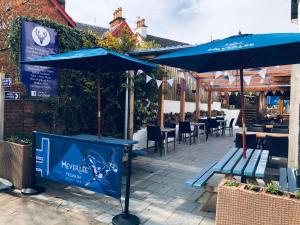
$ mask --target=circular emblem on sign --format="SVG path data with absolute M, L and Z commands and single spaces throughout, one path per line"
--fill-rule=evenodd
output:
M 37 45 L 45 47 L 45 46 L 49 45 L 50 41 L 51 41 L 49 32 L 44 28 L 39 26 L 35 27 L 32 31 L 32 37 L 34 41 Z

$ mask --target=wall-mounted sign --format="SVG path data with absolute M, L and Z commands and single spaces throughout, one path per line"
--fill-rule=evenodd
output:
M 123 159 L 124 146 L 120 145 L 103 143 L 98 140 L 91 140 L 74 137 L 70 137 L 58 135 L 37 132 L 35 133 L 36 153 L 36 173 L 45 178 L 82 187 L 88 189 L 114 197 L 118 199 L 121 197 L 122 157 Z
M 20 100 L 20 92 L 17 92 L 5 91 L 5 100 Z
M 2 87 L 11 87 L 12 83 L 12 78 L 3 78 L 2 81 Z
M 38 24 L 30 22 L 24 21 L 22 23 L 22 36 L 21 59 L 23 61 L 30 60 L 44 56 L 57 53 L 58 49 L 57 44 L 57 33 L 54 29 L 42 26 Z M 21 79 L 25 86 L 27 96 L 32 97 L 49 97 L 57 95 L 58 77 L 57 69 L 53 68 L 37 66 L 27 65 L 21 64 L 20 69 L 21 75 Z

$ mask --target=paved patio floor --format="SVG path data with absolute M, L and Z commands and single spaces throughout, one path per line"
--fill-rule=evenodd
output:
M 134 158 L 131 190 L 130 211 L 141 219 L 141 223 L 145 225 L 211 225 L 215 223 L 215 213 L 204 212 L 200 210 L 204 203 L 210 195 L 202 190 L 189 189 L 185 185 L 185 181 L 213 160 L 218 160 L 234 145 L 232 137 L 225 136 L 217 137 L 210 136 L 207 142 L 202 138 L 198 144 L 189 145 L 185 143 L 177 144 L 175 153 L 170 143 L 168 158 L 161 157 L 151 149 L 149 153 Z M 24 225 L 35 224 L 111 224 L 113 216 L 121 213 L 121 205 L 119 201 L 81 188 L 70 186 L 49 181 L 44 180 L 39 182 L 47 191 L 40 195 L 27 197 L 24 196 L 20 197 L 16 191 L 12 194 L 5 194 L 0 195 L 0 202 L 10 198 L 6 205 L 10 209 L 0 214 L 0 225 L 5 224 L 20 224 Z M 223 178 L 219 175 L 216 175 L 209 181 L 215 185 Z M 125 185 L 125 175 L 123 181 Z M 121 202 L 124 203 L 123 197 Z M 2 208 L 6 207 L 2 204 Z

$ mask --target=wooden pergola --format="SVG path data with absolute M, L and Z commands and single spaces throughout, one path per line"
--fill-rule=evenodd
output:
M 249 84 L 245 83 L 244 91 L 249 92 L 260 92 L 260 99 L 264 98 L 264 92 L 269 91 L 275 91 L 284 92 L 290 90 L 291 70 L 291 66 L 282 66 L 278 67 L 273 67 L 265 68 L 265 78 L 262 78 L 259 73 L 264 69 L 260 68 L 249 70 L 245 70 L 244 77 L 249 77 L 250 81 Z M 238 71 L 226 71 L 224 72 L 217 72 L 220 74 L 214 73 L 192 73 L 192 75 L 196 80 L 196 106 L 195 110 L 196 114 L 196 119 L 200 118 L 200 87 L 204 88 L 208 93 L 208 116 L 211 116 L 212 92 L 240 92 L 240 80 L 239 76 Z M 279 103 L 281 107 L 283 107 L 282 98 Z M 260 107 L 264 107 L 264 104 L 260 104 Z M 229 76 L 231 76 L 232 81 L 230 82 Z

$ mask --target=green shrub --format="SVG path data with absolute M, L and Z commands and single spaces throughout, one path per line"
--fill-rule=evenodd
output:
M 295 193 L 295 197 L 296 199 L 300 199 L 300 191 L 298 189 Z
M 5 139 L 6 141 L 19 144 L 24 145 L 32 144 L 32 140 L 28 135 L 21 133 L 17 133 L 17 134 L 10 136 Z
M 275 195 L 279 194 L 280 190 L 280 186 L 278 184 L 274 183 L 270 182 L 272 183 L 268 183 L 266 188 L 267 192 L 272 193 L 270 194 L 275 194 Z
M 228 180 L 224 183 L 226 186 L 233 187 L 238 187 L 239 185 L 239 183 L 233 180 Z

